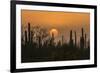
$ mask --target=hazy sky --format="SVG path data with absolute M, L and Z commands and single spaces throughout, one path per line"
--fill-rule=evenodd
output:
M 68 12 L 58 12 L 54 11 L 56 12 L 50 11 L 41 11 L 27 10 L 23 10 L 21 11 L 22 27 L 23 27 L 27 26 L 28 22 L 32 25 L 30 26 L 37 25 L 38 25 L 49 30 L 48 31 L 49 33 L 52 29 L 56 29 L 58 32 L 58 36 L 56 38 L 60 40 L 62 35 L 64 36 L 65 41 L 68 40 L 69 40 L 69 31 L 71 30 L 76 31 L 78 39 L 78 41 L 81 34 L 81 28 L 83 27 L 85 32 L 86 32 L 88 39 L 90 36 L 90 14 L 88 13 L 84 13 Z M 74 37 L 74 34 L 73 35 Z

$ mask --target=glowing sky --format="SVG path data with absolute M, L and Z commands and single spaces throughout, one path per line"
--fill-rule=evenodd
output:
M 90 36 L 90 15 L 89 13 L 85 13 L 71 12 L 58 12 L 54 11 L 56 12 L 50 11 L 43 11 L 27 10 L 22 10 L 21 12 L 21 16 L 22 22 L 21 20 L 22 26 L 23 27 L 27 26 L 28 22 L 30 22 L 31 26 L 35 25 L 39 25 L 44 28 L 48 29 L 49 32 L 51 29 L 56 29 L 59 33 L 57 37 L 57 39 L 61 39 L 59 38 L 63 35 L 65 39 L 65 42 L 68 38 L 69 40 L 69 31 L 71 30 L 76 31 L 78 39 L 78 41 L 81 34 L 81 28 L 83 27 L 85 32 L 86 32 L 88 39 Z

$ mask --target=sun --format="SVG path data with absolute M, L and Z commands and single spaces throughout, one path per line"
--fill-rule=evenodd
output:
M 54 28 L 50 30 L 50 35 L 51 37 L 53 33 L 55 38 L 56 37 L 58 36 L 58 30 Z

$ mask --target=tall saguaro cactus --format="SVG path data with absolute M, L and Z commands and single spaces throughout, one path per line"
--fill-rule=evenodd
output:
M 31 33 L 30 30 L 31 32 L 30 27 L 30 23 L 28 23 L 28 40 L 30 43 L 31 38 L 31 34 L 30 36 Z
M 73 47 L 73 42 L 72 33 L 72 29 L 70 32 L 70 42 L 69 40 L 70 47 Z
M 87 35 L 85 33 L 85 48 L 87 48 L 86 41 L 87 43 Z
M 27 35 L 27 31 L 25 29 L 25 44 L 27 44 L 28 40 Z
M 64 36 L 62 34 L 62 46 L 64 42 L 63 43 L 64 39 Z
M 83 49 L 84 49 L 84 29 L 82 28 L 81 30 L 82 34 L 81 32 L 80 44 L 80 48 Z
M 76 31 L 74 32 L 75 36 L 75 48 L 77 46 L 77 42 Z

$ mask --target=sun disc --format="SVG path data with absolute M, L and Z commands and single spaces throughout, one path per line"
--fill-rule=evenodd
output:
M 53 29 L 50 30 L 50 35 L 51 37 L 53 33 L 55 38 L 57 35 L 58 37 L 58 30 L 53 28 Z

